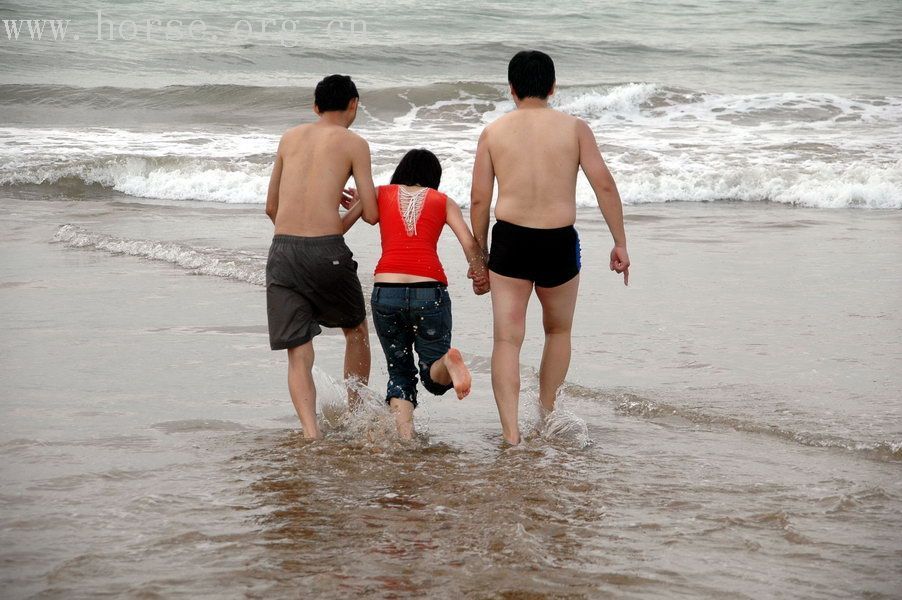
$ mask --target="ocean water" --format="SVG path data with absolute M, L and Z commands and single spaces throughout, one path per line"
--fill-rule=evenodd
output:
M 897 1 L 439 2 L 122 2 L 96 4 L 16 1 L 0 3 L 0 538 L 0 589 L 10 598 L 148 597 L 607 598 L 712 597 L 895 598 L 902 587 L 902 274 L 902 3 Z M 469 294 L 463 261 L 451 235 L 440 242 L 455 308 L 455 341 L 473 368 L 474 392 L 465 402 L 422 395 L 414 444 L 397 441 L 379 398 L 387 377 L 375 338 L 373 375 L 365 411 L 349 416 L 337 377 L 344 340 L 328 333 L 317 339 L 318 380 L 326 440 L 304 444 L 286 392 L 284 355 L 268 351 L 262 285 L 271 225 L 261 212 L 273 154 L 283 129 L 312 119 L 312 87 L 325 73 L 350 73 L 360 88 L 362 109 L 354 129 L 370 140 L 377 183 L 385 182 L 406 149 L 427 146 L 443 160 L 443 189 L 465 208 L 475 142 L 484 125 L 513 107 L 505 83 L 507 60 L 522 47 L 547 50 L 556 61 L 559 86 L 553 104 L 590 122 L 623 196 L 634 268 L 628 289 L 606 270 L 609 235 L 585 180 L 577 186 L 584 269 L 576 320 L 573 363 L 555 416 L 542 423 L 535 408 L 542 335 L 537 307 L 532 305 L 522 357 L 524 446 L 503 448 L 490 385 L 487 299 Z M 367 291 L 379 249 L 377 231 L 360 225 L 348 236 Z M 31 40 L 26 19 L 68 19 L 66 38 Z
M 432 148 L 444 162 L 446 191 L 465 206 L 475 141 L 484 125 L 512 107 L 505 84 L 507 60 L 519 49 L 536 46 L 556 59 L 559 89 L 553 104 L 590 122 L 628 204 L 680 201 L 762 201 L 814 207 L 902 208 L 902 86 L 895 75 L 902 69 L 902 6 L 893 0 L 871 2 L 567 2 L 456 2 L 453 6 L 427 2 L 309 2 L 298 8 L 277 3 L 126 2 L 87 8 L 78 3 L 5 3 L 3 18 L 19 24 L 19 38 L 0 45 L 0 103 L 5 117 L 0 132 L 0 185 L 97 185 L 142 198 L 242 203 L 262 203 L 271 159 L 281 130 L 311 118 L 311 86 L 327 72 L 349 73 L 358 81 L 364 109 L 355 128 L 371 142 L 377 179 L 384 182 L 405 150 L 418 146 Z M 65 39 L 32 40 L 24 19 L 69 19 Z M 579 188 L 579 205 L 592 207 L 594 200 L 584 180 Z
M 327 438 L 304 444 L 285 389 L 285 355 L 268 351 L 262 278 L 270 226 L 258 206 L 176 201 L 162 204 L 95 189 L 90 197 L 33 190 L 0 201 L 0 348 L 0 480 L 0 584 L 9 598 L 135 597 L 598 598 L 722 597 L 891 598 L 898 596 L 902 510 L 899 314 L 902 212 L 811 209 L 753 203 L 642 205 L 627 210 L 635 272 L 629 289 L 607 271 L 608 235 L 599 215 L 579 214 L 584 262 L 571 368 L 553 418 L 538 420 L 536 368 L 541 357 L 541 319 L 532 305 L 521 362 L 523 446 L 504 448 L 490 384 L 487 299 L 469 294 L 465 263 L 450 236 L 440 242 L 454 304 L 454 343 L 462 349 L 474 375 L 473 393 L 465 401 L 422 394 L 415 419 L 420 436 L 412 445 L 397 441 L 381 397 L 387 377 L 382 353 L 375 352 L 366 410 L 349 416 L 339 384 L 344 338 L 327 333 L 316 340 L 318 400 Z M 379 249 L 376 228 L 354 228 L 349 238 L 367 291 Z

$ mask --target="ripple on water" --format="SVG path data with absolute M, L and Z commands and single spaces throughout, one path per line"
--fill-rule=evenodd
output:
M 203 431 L 222 432 L 227 432 L 242 431 L 249 428 L 239 423 L 229 421 L 212 419 L 192 419 L 190 420 L 169 421 L 152 424 L 150 427 L 167 434 L 188 433 L 194 433 Z

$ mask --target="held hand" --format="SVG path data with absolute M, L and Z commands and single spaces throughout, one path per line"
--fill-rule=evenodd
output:
M 345 188 L 342 193 L 340 203 L 341 206 L 347 210 L 351 208 L 358 200 L 358 194 L 356 189 L 351 187 L 352 188 Z
M 628 286 L 630 260 L 626 248 L 619 246 L 615 246 L 611 252 L 610 259 L 610 269 L 618 273 L 618 274 L 622 273 L 624 277 L 624 284 Z
M 478 295 L 482 295 L 488 292 L 490 288 L 488 273 L 484 267 L 474 269 L 471 265 L 466 276 L 473 281 L 473 291 Z

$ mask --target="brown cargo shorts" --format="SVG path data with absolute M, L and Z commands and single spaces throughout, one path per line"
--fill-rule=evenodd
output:
M 269 253 L 266 268 L 267 311 L 271 350 L 281 350 L 303 345 L 322 332 L 320 326 L 330 327 L 354 328 L 366 319 L 365 303 L 353 255 L 341 235 L 307 237 L 279 234 L 274 236 Z

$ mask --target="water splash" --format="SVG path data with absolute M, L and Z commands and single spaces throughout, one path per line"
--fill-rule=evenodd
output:
M 383 396 L 363 383 L 354 380 L 338 381 L 315 366 L 312 373 L 317 391 L 317 400 L 320 410 L 320 423 L 326 438 L 376 450 L 386 451 L 425 445 L 428 441 L 425 427 L 420 426 L 414 440 L 402 440 L 398 435 L 394 417 L 384 400 Z M 348 402 L 348 391 L 360 398 L 355 410 L 350 410 Z
M 523 413 L 523 418 L 520 425 L 522 430 L 528 433 L 523 437 L 528 444 L 538 441 L 582 449 L 589 447 L 593 443 L 589 437 L 587 422 L 574 411 L 573 407 L 577 403 L 577 399 L 566 395 L 563 390 L 559 390 L 554 410 L 549 412 L 542 407 L 539 401 L 537 385 L 533 384 L 522 392 L 526 409 Z

